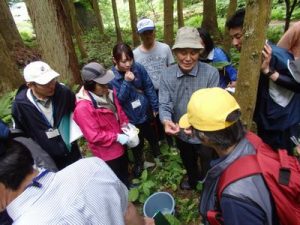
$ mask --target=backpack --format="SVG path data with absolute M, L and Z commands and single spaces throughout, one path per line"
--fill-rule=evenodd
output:
M 249 131 L 246 136 L 246 137 L 256 150 L 256 154 L 243 156 L 236 160 L 225 169 L 221 175 L 216 188 L 217 199 L 216 206 L 217 206 L 221 199 L 223 190 L 232 183 L 240 179 L 257 174 L 261 174 L 268 188 L 269 189 L 275 205 L 277 215 L 281 225 L 300 225 L 300 164 L 296 157 L 290 156 L 288 155 L 286 150 L 281 149 L 277 151 L 273 151 L 271 147 L 264 143 L 259 137 Z M 207 219 L 210 225 L 218 225 L 223 224 L 221 212 L 217 210 L 210 210 L 207 214 Z

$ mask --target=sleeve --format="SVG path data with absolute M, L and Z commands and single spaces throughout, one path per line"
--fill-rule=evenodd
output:
M 99 125 L 99 121 L 96 120 L 96 118 L 90 110 L 85 107 L 79 105 L 75 108 L 74 115 L 74 120 L 78 125 L 87 141 L 91 143 L 96 143 L 104 147 L 108 147 L 110 146 L 116 141 L 117 137 L 117 133 L 113 132 L 110 131 L 106 129 L 102 129 Z
M 20 130 L 27 131 L 25 130 L 24 130 L 24 126 L 21 121 L 25 121 L 22 119 L 22 115 L 19 111 L 19 110 L 18 106 L 16 102 L 13 102 L 12 107 L 12 116 L 14 120 L 15 128 L 18 129 L 22 129 Z
M 168 85 L 167 79 L 168 75 L 166 71 L 165 69 L 165 71 L 162 75 L 160 82 L 159 97 L 159 116 L 161 121 L 168 120 L 172 121 L 173 103 L 171 99 L 171 91 Z
M 132 88 L 132 84 L 124 79 L 120 80 L 115 79 L 110 83 L 116 91 L 118 100 L 123 104 L 126 104 L 129 100 L 130 102 L 130 92 Z M 118 72 L 113 68 L 112 71 L 113 71 L 116 76 Z
M 225 225 L 254 225 L 252 224 L 259 225 L 263 225 L 267 224 L 267 219 L 263 210 L 257 206 L 253 203 L 246 200 L 241 200 L 227 195 L 223 195 L 220 204 L 223 217 Z
M 300 84 L 295 81 L 292 77 L 285 75 L 279 74 L 279 76 L 275 82 L 277 84 L 291 91 L 298 93 L 300 93 Z
M 139 63 L 138 67 L 140 71 L 141 76 L 142 76 L 144 88 L 144 93 L 148 99 L 150 103 L 152 110 L 153 111 L 158 112 L 158 98 L 156 93 L 152 82 L 147 72 L 144 67 L 140 64 Z

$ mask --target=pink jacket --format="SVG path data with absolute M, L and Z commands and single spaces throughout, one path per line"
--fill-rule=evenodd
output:
M 84 136 L 88 143 L 89 148 L 91 149 L 94 155 L 106 161 L 112 160 L 118 158 L 124 154 L 124 146 L 117 142 L 117 134 L 122 133 L 121 128 L 121 124 L 128 124 L 128 119 L 123 110 L 117 99 L 115 91 L 113 92 L 115 107 L 116 105 L 119 121 L 116 117 L 112 111 L 106 108 L 95 108 L 86 90 L 82 87 L 80 91 L 77 93 L 76 98 L 77 98 L 76 107 L 74 111 L 74 119 L 80 128 Z

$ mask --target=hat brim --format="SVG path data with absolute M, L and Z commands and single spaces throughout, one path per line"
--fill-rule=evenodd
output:
M 110 70 L 107 70 L 104 76 L 98 77 L 92 80 L 95 81 L 96 83 L 103 84 L 107 84 L 112 80 L 113 80 L 115 76 L 114 77 L 114 73 Z
M 182 42 L 180 43 L 174 44 L 172 48 L 172 50 L 177 49 L 185 48 L 196 49 L 204 49 L 203 45 L 202 45 L 199 43 L 189 43 L 191 42 L 187 43 Z
M 188 118 L 188 114 L 187 113 L 185 114 L 180 118 L 179 123 L 179 127 L 184 129 L 187 128 L 191 127 L 191 123 L 190 125 Z
M 41 85 L 44 85 L 48 83 L 54 79 L 55 78 L 59 76 L 59 72 L 58 74 L 57 72 L 53 70 L 48 70 L 50 71 L 47 71 L 40 76 L 41 77 L 35 80 L 30 81 L 30 82 L 34 82 Z
M 146 27 L 139 30 L 137 32 L 140 34 L 146 31 L 151 31 L 155 30 L 155 27 L 153 26 L 149 27 Z

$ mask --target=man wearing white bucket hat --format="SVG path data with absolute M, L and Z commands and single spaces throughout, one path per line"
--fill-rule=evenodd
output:
M 61 169 L 76 161 L 81 158 L 81 155 L 78 146 L 76 142 L 70 143 L 68 139 L 64 135 L 65 131 L 69 131 L 69 123 L 71 114 L 75 106 L 75 95 L 70 89 L 55 80 L 60 75 L 47 64 L 41 61 L 36 61 L 27 65 L 24 69 L 24 77 L 26 84 L 21 86 L 18 91 L 12 106 L 12 114 L 17 128 L 23 130 L 25 134 L 32 138 L 35 141 L 49 154 L 56 164 L 57 168 Z
M 188 101 L 193 92 L 201 88 L 214 87 L 218 86 L 219 82 L 219 75 L 218 70 L 209 65 L 198 61 L 201 49 L 203 49 L 200 38 L 199 33 L 196 28 L 183 27 L 178 30 L 174 46 L 172 48 L 177 59 L 178 64 L 172 65 L 167 68 L 161 78 L 159 93 L 159 111 L 160 119 L 164 126 L 165 132 L 170 135 L 175 135 L 176 139 L 176 143 L 179 150 L 184 165 L 187 171 L 188 181 L 184 181 L 180 184 L 182 189 L 189 189 L 196 188 L 197 182 L 204 177 L 209 166 L 209 162 L 212 156 L 212 152 L 203 147 L 198 139 L 194 139 L 187 135 L 179 129 L 178 122 L 181 116 L 185 113 Z M 197 162 L 197 160 L 200 154 L 201 166 L 201 173 Z

